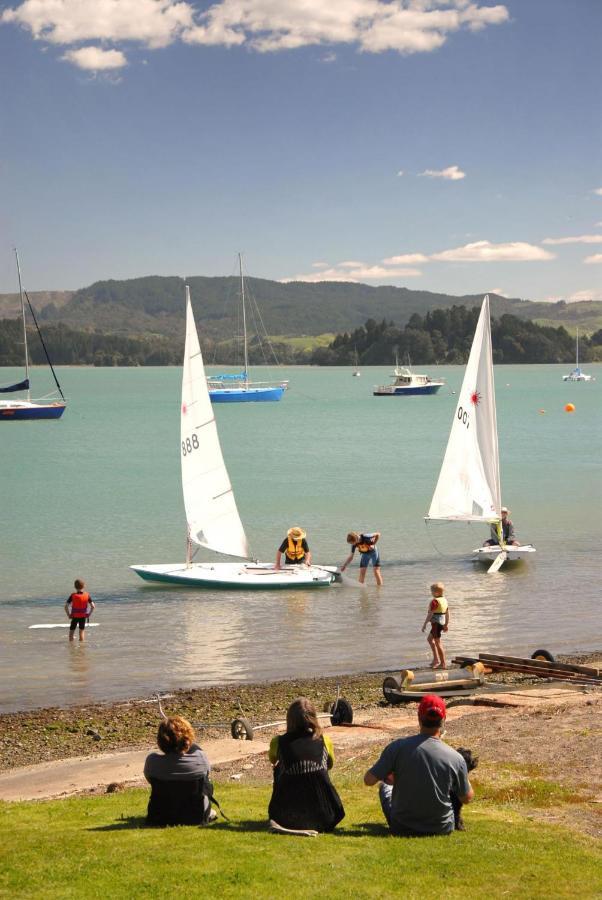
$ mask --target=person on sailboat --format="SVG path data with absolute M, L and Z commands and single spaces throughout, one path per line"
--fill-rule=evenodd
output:
M 278 549 L 276 556 L 275 568 L 280 570 L 282 556 L 284 553 L 284 561 L 286 565 L 299 565 L 304 564 L 309 566 L 311 563 L 311 554 L 306 539 L 306 532 L 298 526 L 293 526 L 287 530 L 287 536 Z
M 80 579 L 76 579 L 74 583 L 75 590 L 65 603 L 65 612 L 70 619 L 69 640 L 73 642 L 76 628 L 79 626 L 79 639 L 81 643 L 85 640 L 85 629 L 86 623 L 95 608 L 95 605 L 87 591 L 85 591 L 85 582 Z
M 501 521 L 498 529 L 498 523 L 493 523 L 490 527 L 490 538 L 484 542 L 484 546 L 492 546 L 499 545 L 501 536 L 504 545 L 519 545 L 520 542 L 516 539 L 513 523 L 508 517 L 510 512 L 504 505 L 501 509 Z
M 351 545 L 351 553 L 340 568 L 342 573 L 352 561 L 356 548 L 360 553 L 360 565 L 359 582 L 363 585 L 366 575 L 369 565 L 372 564 L 377 585 L 382 586 L 383 580 L 381 573 L 379 552 L 376 545 L 380 537 L 380 532 L 368 533 L 363 533 L 349 532 L 346 539 L 347 543 Z

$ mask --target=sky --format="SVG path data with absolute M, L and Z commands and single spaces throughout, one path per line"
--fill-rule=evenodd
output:
M 301 0 L 8 0 L 0 0 L 0 293 L 17 290 L 13 248 L 18 247 L 27 290 L 76 289 L 106 278 L 124 279 L 148 275 L 231 275 L 241 250 L 249 275 L 279 280 L 353 281 L 462 295 L 489 291 L 536 300 L 602 300 L 602 2 L 595 0 Z

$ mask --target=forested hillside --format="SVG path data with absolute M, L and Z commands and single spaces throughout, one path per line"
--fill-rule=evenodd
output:
M 424 316 L 428 311 L 461 306 L 471 308 L 481 303 L 482 293 L 460 297 L 388 286 L 372 287 L 364 284 L 331 282 L 309 283 L 301 282 L 283 283 L 250 277 L 246 282 L 249 301 L 248 309 L 251 331 L 260 314 L 268 334 L 293 336 L 341 333 L 358 328 L 369 319 L 393 321 L 402 328 L 415 313 Z M 61 323 L 78 330 L 98 330 L 103 333 L 131 337 L 163 336 L 177 338 L 183 334 L 184 308 L 184 278 L 149 276 L 125 281 L 101 281 L 77 291 L 51 294 L 42 292 L 30 295 L 42 322 Z M 237 278 L 189 276 L 186 280 L 190 284 L 192 300 L 200 331 L 205 337 L 220 341 L 239 333 L 239 282 Z M 582 332 L 593 332 L 602 327 L 602 302 L 558 303 L 537 303 L 490 294 L 492 315 L 498 317 L 507 312 L 522 319 L 545 320 L 546 324 L 563 324 L 570 332 L 578 324 Z M 14 295 L 0 296 L 0 319 L 18 315 L 18 298 Z

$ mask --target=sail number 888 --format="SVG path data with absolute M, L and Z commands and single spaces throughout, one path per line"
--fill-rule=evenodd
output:
M 457 412 L 457 417 L 466 428 L 469 428 L 469 414 L 467 410 L 463 409 L 463 407 L 459 405 Z
M 186 456 L 191 453 L 195 450 L 199 448 L 199 442 L 197 434 L 193 434 L 191 438 L 187 437 L 186 439 L 181 441 L 182 451 L 182 455 Z

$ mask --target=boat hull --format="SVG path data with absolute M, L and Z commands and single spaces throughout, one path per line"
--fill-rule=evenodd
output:
M 280 386 L 268 388 L 255 388 L 243 389 L 239 388 L 225 389 L 209 389 L 209 395 L 212 403 L 268 402 L 280 401 L 285 391 L 285 387 Z
M 259 590 L 324 587 L 332 584 L 337 578 L 337 567 L 299 566 L 285 566 L 278 570 L 271 564 L 242 563 L 201 563 L 188 566 L 181 564 L 134 565 L 130 566 L 141 578 L 151 582 L 196 587 L 232 590 L 244 590 L 255 589 Z
M 65 409 L 65 404 L 60 403 L 48 404 L 32 404 L 25 403 L 5 405 L 0 404 L 0 421 L 56 419 L 61 417 Z
M 404 387 L 380 388 L 373 391 L 373 396 L 402 396 L 431 395 L 436 394 L 443 385 L 440 382 L 423 386 Z
M 503 550 L 499 545 L 489 545 L 477 548 L 473 552 L 473 557 L 474 561 L 490 565 Z M 532 545 L 512 545 L 503 548 L 507 555 L 507 562 L 515 562 L 527 558 L 537 551 Z

